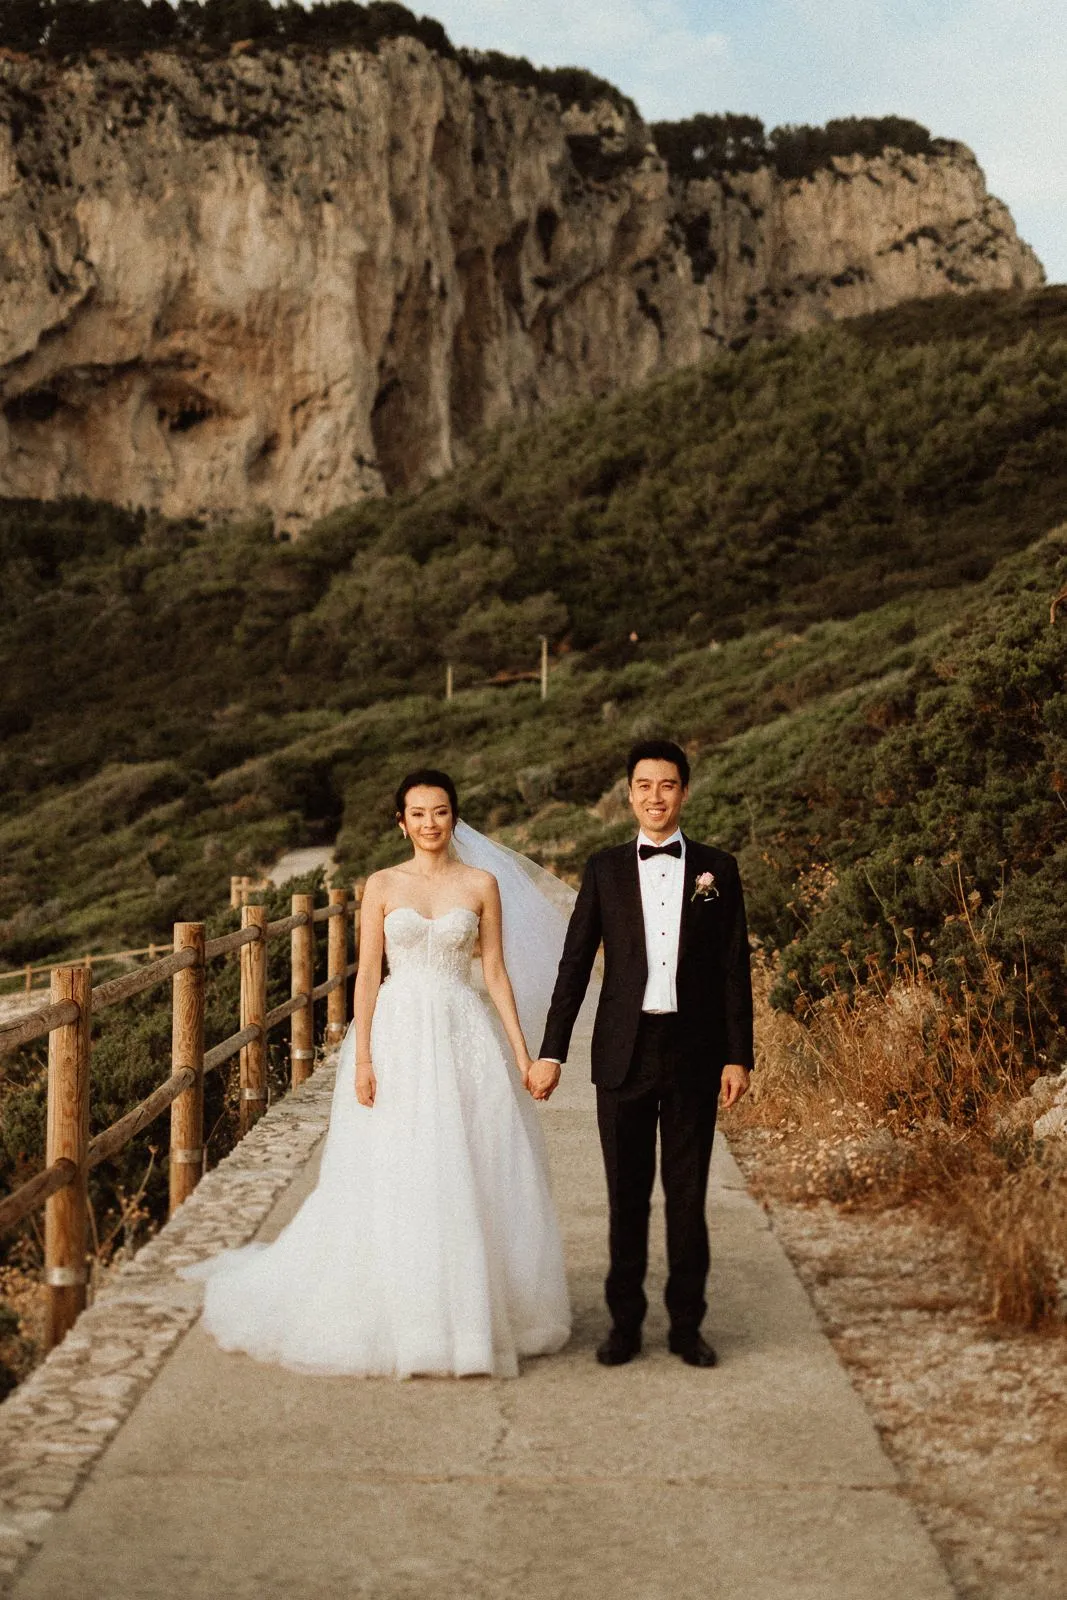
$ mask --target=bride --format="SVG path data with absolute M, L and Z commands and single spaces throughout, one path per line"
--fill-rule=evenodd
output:
M 276 1241 L 227 1252 L 187 1272 L 207 1279 L 203 1323 L 222 1347 L 307 1372 L 357 1375 L 472 1374 L 517 1375 L 519 1358 L 557 1351 L 569 1337 L 570 1317 L 559 1230 L 550 1195 L 543 1135 L 525 1082 L 531 1064 L 524 1032 L 542 1023 L 567 921 L 557 880 L 461 823 L 455 786 L 446 773 L 427 768 L 408 775 L 396 795 L 397 821 L 412 847 L 411 859 L 370 876 L 363 899 L 354 1020 L 342 1045 L 318 1185 Z M 479 942 L 484 982 L 496 1017 L 472 984 L 472 957 Z

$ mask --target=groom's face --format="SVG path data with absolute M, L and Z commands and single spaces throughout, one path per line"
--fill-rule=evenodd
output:
M 683 786 L 678 769 L 672 761 L 645 759 L 637 763 L 630 782 L 629 795 L 631 807 L 640 826 L 651 840 L 667 839 L 677 828 L 687 789 Z

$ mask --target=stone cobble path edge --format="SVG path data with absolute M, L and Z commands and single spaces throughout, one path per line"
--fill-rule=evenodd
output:
M 185 1332 L 200 1316 L 202 1286 L 181 1280 L 180 1268 L 252 1239 L 293 1177 L 307 1162 L 327 1129 L 336 1068 L 334 1053 L 297 1089 L 275 1103 L 231 1153 L 209 1172 L 178 1212 L 134 1257 L 107 1275 L 70 1334 L 0 1406 L 0 1596 L 7 1595 L 22 1564 L 43 1541 L 54 1515 L 63 1510 Z

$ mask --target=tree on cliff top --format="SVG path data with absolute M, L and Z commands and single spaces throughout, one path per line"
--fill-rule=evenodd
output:
M 119 0 L 5 0 L 0 12 L 0 45 L 15 52 L 61 59 L 77 58 L 98 49 L 128 56 L 159 49 L 226 54 L 234 45 L 319 52 L 345 48 L 373 51 L 385 40 L 402 37 L 416 39 L 439 56 L 456 61 L 466 76 L 474 80 L 487 77 L 556 95 L 564 105 L 588 106 L 604 98 L 636 116 L 634 104 L 610 83 L 579 67 L 538 68 L 525 59 L 491 51 L 456 51 L 441 23 L 427 16 L 418 16 L 394 0 L 373 0 L 365 6 L 352 0 L 322 0 L 309 6 L 290 0 L 279 6 L 267 0 Z
M 439 54 L 454 58 L 456 53 L 443 26 L 431 18 L 418 16 L 393 0 L 373 0 L 365 7 L 350 0 L 330 0 L 307 8 L 290 0 L 278 7 L 266 0 L 179 0 L 175 6 L 167 0 L 7 0 L 0 15 L 0 43 L 13 50 L 31 54 L 43 53 L 59 58 L 82 56 L 95 48 L 127 53 L 164 48 L 200 48 L 225 52 L 235 43 L 296 44 L 318 49 L 353 47 L 373 50 L 384 38 L 414 37 Z
M 838 157 L 857 155 L 873 158 L 892 147 L 913 155 L 931 153 L 935 146 L 928 129 L 915 122 L 895 116 L 833 119 L 822 128 L 802 124 L 778 126 L 768 134 L 760 118 L 727 113 L 714 115 L 700 114 L 677 122 L 656 122 L 652 130 L 656 144 L 674 176 L 685 179 L 707 178 L 730 172 L 751 171 L 767 165 L 786 178 L 806 178 Z
M 99 49 L 127 56 L 159 49 L 226 54 L 233 46 L 320 51 L 349 48 L 375 51 L 385 39 L 412 37 L 443 58 L 454 60 L 469 79 L 489 78 L 557 96 L 562 105 L 587 108 L 604 99 L 636 118 L 638 108 L 615 85 L 579 67 L 540 68 L 526 59 L 494 51 L 456 50 L 441 23 L 392 0 L 321 0 L 309 6 L 292 0 L 276 5 L 267 0 L 97 0 L 5 0 L 0 10 L 0 46 L 21 53 L 67 60 Z M 836 156 L 877 155 L 890 146 L 912 154 L 927 153 L 933 145 L 927 129 L 900 117 L 835 119 L 823 128 L 785 125 L 767 134 L 761 119 L 727 112 L 652 125 L 657 147 L 677 177 L 701 177 L 771 165 L 786 177 L 806 177 Z

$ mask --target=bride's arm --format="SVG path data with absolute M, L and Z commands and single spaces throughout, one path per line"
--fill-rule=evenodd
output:
M 355 1087 L 357 1099 L 361 1105 L 373 1106 L 376 1092 L 376 1081 L 371 1052 L 371 1029 L 377 997 L 381 982 L 384 936 L 385 897 L 379 874 L 373 874 L 366 884 L 360 910 L 360 938 L 358 966 L 354 989 L 354 1005 L 356 1024 L 356 1064 Z
M 487 874 L 488 882 L 481 913 L 480 930 L 482 968 L 487 991 L 499 1015 L 525 1086 L 527 1085 L 531 1062 L 519 1019 L 511 984 L 504 961 L 502 937 L 501 901 L 496 879 Z

